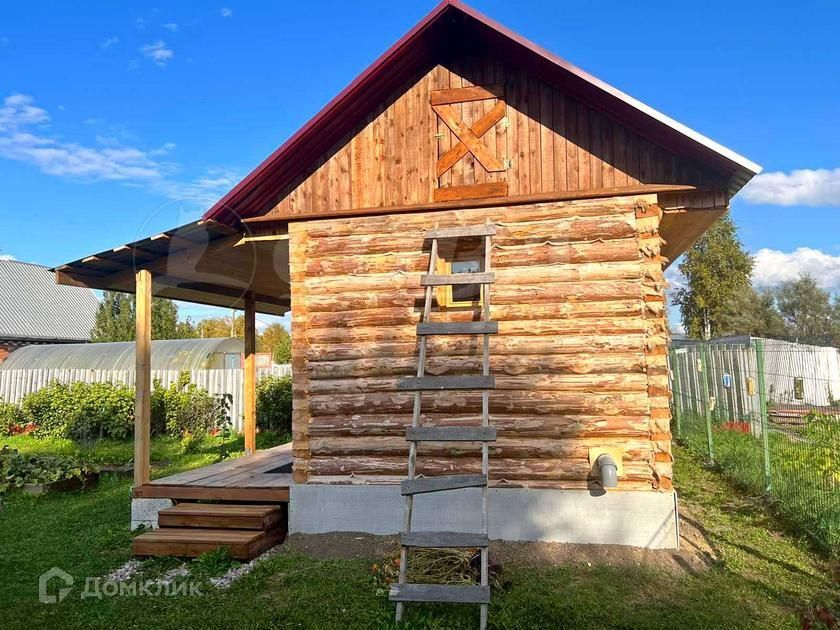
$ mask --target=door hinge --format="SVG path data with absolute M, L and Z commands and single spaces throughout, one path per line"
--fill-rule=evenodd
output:
M 513 163 L 511 158 L 504 158 L 502 161 L 503 167 L 506 169 L 510 169 L 513 167 Z

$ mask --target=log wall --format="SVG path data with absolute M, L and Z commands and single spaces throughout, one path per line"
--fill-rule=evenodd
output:
M 497 485 L 563 488 L 587 488 L 589 448 L 608 446 L 622 449 L 625 474 L 620 483 L 622 489 L 669 489 L 671 477 L 662 262 L 658 229 L 661 213 L 653 195 L 520 206 L 306 221 L 290 224 L 294 398 L 293 426 L 296 481 L 315 483 L 391 482 L 406 474 L 408 449 L 403 432 L 411 417 L 413 393 L 396 391 L 396 383 L 416 370 L 416 325 L 420 318 L 423 291 L 418 281 L 428 264 L 429 251 L 422 232 L 433 227 L 496 223 L 491 262 L 497 277 L 491 289 L 491 317 L 499 322 L 499 334 L 491 338 L 491 364 L 498 386 L 490 395 L 491 421 L 499 430 L 499 440 L 491 446 L 491 480 Z M 428 375 L 477 373 L 481 357 L 480 337 L 431 337 L 429 344 Z M 472 392 L 425 393 L 422 424 L 461 425 L 478 424 L 481 396 Z M 430 443 L 419 448 L 419 473 L 477 471 L 481 461 L 475 444 Z M 470 310 L 435 314 L 435 321 L 469 321 L 477 316 Z

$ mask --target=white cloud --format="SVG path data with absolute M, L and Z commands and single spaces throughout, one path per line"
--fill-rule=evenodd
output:
M 786 281 L 795 280 L 804 273 L 811 275 L 820 287 L 831 292 L 840 292 L 840 256 L 833 256 L 817 249 L 801 247 L 791 252 L 786 252 L 765 248 L 758 250 L 755 255 L 755 266 L 753 276 L 753 284 L 758 287 L 772 287 Z
M 223 7 L 220 11 L 221 16 L 227 18 L 227 17 L 231 17 L 233 14 L 233 10 L 227 7 Z
M 159 39 L 158 41 L 145 45 L 140 48 L 140 52 L 146 57 L 152 60 L 157 65 L 163 67 L 174 57 L 174 51 L 167 47 L 166 43 Z
M 3 261 L 13 261 L 17 259 L 12 255 L 6 254 L 0 254 L 0 260 Z
M 214 167 L 191 179 L 176 176 L 181 170 L 178 164 L 164 159 L 177 149 L 174 142 L 166 142 L 154 149 L 143 149 L 129 144 L 138 144 L 132 133 L 118 125 L 107 126 L 114 133 L 94 135 L 96 143 L 90 146 L 66 140 L 50 131 L 51 117 L 46 110 L 37 106 L 30 95 L 12 94 L 4 99 L 0 108 L 0 157 L 35 166 L 43 173 L 86 182 L 107 181 L 118 181 L 130 186 L 140 186 L 173 200 L 189 202 L 206 208 L 230 189 L 241 178 L 238 173 L 226 168 Z M 93 118 L 86 120 L 89 126 L 100 127 L 104 121 Z
M 176 23 L 164 23 L 166 24 L 162 24 L 162 28 L 169 30 L 170 32 L 174 32 L 178 31 L 178 24 Z
M 230 169 L 217 167 L 207 169 L 201 176 L 189 181 L 174 181 L 170 180 L 159 182 L 158 189 L 171 199 L 195 202 L 203 206 L 210 206 L 233 187 L 241 178 L 240 174 Z
M 99 45 L 101 49 L 105 50 L 116 44 L 120 41 L 118 37 L 114 36 L 115 37 L 109 37 L 102 41 Z
M 840 207 L 840 168 L 834 169 L 799 169 L 789 172 L 772 172 L 758 175 L 741 191 L 741 197 L 749 203 L 788 206 L 794 205 Z

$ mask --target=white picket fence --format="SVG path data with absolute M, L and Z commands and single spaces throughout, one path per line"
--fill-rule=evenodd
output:
M 18 403 L 28 394 L 39 390 L 54 381 L 70 384 L 74 382 L 97 383 L 104 382 L 121 383 L 134 387 L 135 372 L 131 370 L 52 369 L 23 369 L 19 370 L 0 370 L 0 402 Z M 243 404 L 243 369 L 203 369 L 189 371 L 191 382 L 208 391 L 211 395 L 228 394 L 232 395 L 231 419 L 236 430 L 241 431 L 244 411 Z M 177 381 L 181 373 L 177 370 L 152 370 L 153 381 L 159 379 L 164 387 Z M 282 376 L 291 374 L 291 366 L 287 364 L 258 369 L 257 380 L 267 375 Z

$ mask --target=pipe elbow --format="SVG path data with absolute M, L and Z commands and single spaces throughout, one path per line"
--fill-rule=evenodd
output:
M 596 462 L 599 472 L 601 483 L 604 488 L 616 488 L 618 485 L 618 474 L 617 476 L 618 467 L 616 461 L 610 454 L 604 453 L 597 458 Z

